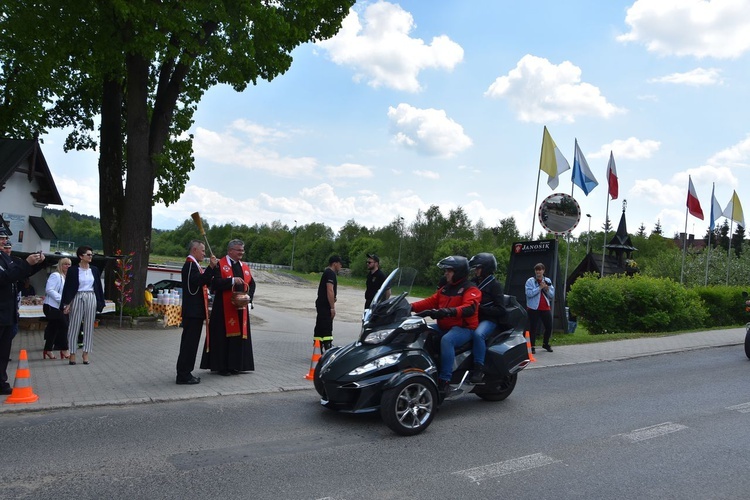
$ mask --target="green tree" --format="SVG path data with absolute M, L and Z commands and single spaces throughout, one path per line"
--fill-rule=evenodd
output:
M 446 237 L 460 239 L 474 239 L 475 235 L 475 231 L 471 221 L 462 207 L 458 207 L 458 208 L 450 210 L 447 219 L 447 230 Z
M 732 237 L 731 244 L 735 254 L 738 258 L 741 256 L 743 248 L 743 244 L 745 237 L 745 231 L 743 226 L 738 225 Z
M 2 133 L 42 132 L 51 126 L 72 126 L 67 147 L 86 148 L 96 145 L 94 116 L 100 114 L 99 138 L 100 206 L 104 251 L 109 254 L 117 247 L 134 253 L 134 289 L 144 289 L 151 244 L 152 206 L 156 200 L 170 205 L 180 198 L 192 168 L 192 137 L 180 137 L 192 124 L 193 113 L 206 90 L 217 84 L 229 84 L 238 92 L 260 79 L 271 80 L 291 67 L 293 49 L 303 43 L 329 38 L 336 33 L 354 0 L 281 0 L 261 3 L 254 0 L 219 0 L 212 2 L 193 0 L 59 0 L 55 1 L 7 0 L 0 20 L 4 91 L 12 97 L 3 104 Z M 34 59 L 23 53 L 23 48 L 34 47 Z M 142 304 L 143 294 L 135 294 L 134 305 Z
M 448 233 L 448 222 L 442 214 L 438 206 L 432 205 L 424 213 L 420 210 L 417 214 L 416 219 L 410 227 L 410 240 L 408 261 L 417 269 L 422 270 L 426 270 L 435 265 L 436 261 L 434 256 L 435 250 Z M 421 284 L 429 284 L 429 278 L 423 275 L 417 277 Z
M 660 219 L 657 219 L 657 220 L 651 234 L 654 235 L 662 235 L 663 233 L 662 227 L 660 221 Z

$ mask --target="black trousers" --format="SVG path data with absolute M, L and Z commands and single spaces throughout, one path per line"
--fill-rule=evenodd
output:
M 552 314 L 551 310 L 542 311 L 530 309 L 527 310 L 530 326 L 530 341 L 532 346 L 535 346 L 536 337 L 539 330 L 539 323 L 541 322 L 544 327 L 543 345 L 547 345 L 549 344 L 552 331 Z
M 7 368 L 11 351 L 11 347 L 13 338 L 13 325 L 0 326 L 0 388 L 10 388 L 10 384 L 8 382 Z
M 48 304 L 43 304 L 43 311 L 48 321 L 47 325 L 44 332 L 44 338 L 45 342 L 44 347 L 44 351 L 51 351 L 55 349 L 64 351 L 69 349 L 67 336 L 68 324 L 68 316 L 63 314 L 61 310 L 53 307 Z
M 179 353 L 176 368 L 178 380 L 185 380 L 189 379 L 194 368 L 202 330 L 205 319 L 201 318 L 182 318 L 183 328 Z

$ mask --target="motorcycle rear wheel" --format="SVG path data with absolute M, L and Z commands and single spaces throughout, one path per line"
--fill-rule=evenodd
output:
M 746 356 L 750 359 L 750 326 L 746 326 L 746 334 L 744 344 L 744 348 Z
M 489 380 L 485 379 L 485 383 L 480 392 L 475 390 L 475 394 L 482 399 L 488 401 L 501 401 L 507 398 L 513 391 L 516 385 L 517 379 L 517 373 L 515 374 L 509 375 L 498 380 Z
M 411 378 L 384 392 L 381 398 L 381 417 L 388 427 L 399 435 L 408 436 L 419 434 L 429 426 L 433 419 L 438 406 L 437 393 L 433 382 L 425 377 Z

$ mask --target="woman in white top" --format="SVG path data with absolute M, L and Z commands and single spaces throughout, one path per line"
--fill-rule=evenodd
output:
M 65 359 L 69 358 L 67 334 L 68 324 L 67 316 L 61 311 L 60 304 L 65 278 L 68 269 L 71 265 L 71 260 L 68 258 L 62 258 L 57 262 L 56 271 L 49 275 L 45 289 L 45 298 L 43 304 L 43 311 L 48 321 L 44 334 L 45 343 L 43 353 L 43 359 L 57 359 L 52 352 L 53 349 L 59 349 L 61 358 Z
M 102 311 L 105 305 L 100 273 L 98 269 L 91 265 L 93 258 L 93 249 L 88 246 L 81 246 L 76 251 L 79 261 L 78 266 L 71 266 L 67 273 L 63 290 L 61 304 L 64 313 L 69 314 L 68 339 L 70 350 L 69 365 L 76 365 L 76 358 L 77 336 L 82 324 L 84 337 L 82 359 L 84 365 L 89 364 L 89 357 L 93 344 L 93 330 L 96 313 Z

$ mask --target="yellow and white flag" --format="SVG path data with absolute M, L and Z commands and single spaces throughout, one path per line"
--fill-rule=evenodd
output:
M 548 180 L 547 182 L 551 189 L 555 190 L 559 183 L 559 175 L 570 169 L 570 165 L 554 142 L 545 125 L 544 129 L 540 160 L 540 170 L 548 174 Z
M 725 217 L 736 222 L 744 228 L 745 226 L 744 217 L 740 201 L 735 191 L 733 191 L 733 195 L 729 203 L 722 214 Z

